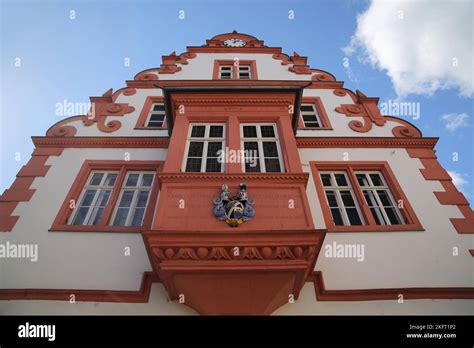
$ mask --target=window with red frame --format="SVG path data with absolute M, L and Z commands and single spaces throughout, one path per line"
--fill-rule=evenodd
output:
M 325 214 L 326 219 L 330 219 L 329 224 L 336 230 L 348 230 L 352 229 L 363 230 L 369 228 L 369 230 L 385 229 L 390 230 L 420 230 L 421 226 L 414 212 L 389 168 L 387 164 L 370 164 L 365 167 L 361 164 L 346 165 L 342 164 L 317 166 L 315 178 L 322 207 Z
M 151 224 L 152 214 L 151 208 L 155 204 L 158 191 L 156 173 L 162 162 L 152 161 L 86 161 L 80 171 L 53 224 L 51 230 L 56 231 L 88 230 L 93 231 L 135 230 L 142 226 Z
M 214 68 L 213 79 L 226 80 L 256 80 L 257 78 L 256 64 L 255 60 L 242 60 L 236 59 L 234 60 L 216 60 L 214 64 Z

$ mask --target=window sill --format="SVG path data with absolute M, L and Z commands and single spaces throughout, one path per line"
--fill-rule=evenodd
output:
M 107 226 L 101 225 L 92 226 L 72 225 L 56 225 L 51 227 L 48 231 L 51 232 L 107 232 L 130 233 L 139 233 L 144 230 L 148 230 L 151 228 L 148 226 L 141 226 L 137 227 L 125 226 L 111 226 L 105 225 Z
M 333 130 L 333 128 L 329 127 L 300 127 L 302 128 L 298 128 L 298 130 Z
M 418 231 L 426 231 L 421 225 L 415 224 L 406 224 L 404 225 L 373 225 L 351 226 L 328 226 L 327 228 L 328 232 L 357 232 L 361 233 L 366 232 L 395 232 Z
M 134 127 L 134 130 L 167 130 L 167 128 L 165 127 L 153 127 L 137 126 L 139 127 Z

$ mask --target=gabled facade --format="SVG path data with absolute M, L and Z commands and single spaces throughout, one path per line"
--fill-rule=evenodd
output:
M 381 114 L 377 99 L 348 89 L 330 73 L 307 66 L 307 58 L 294 53 L 290 56 L 252 36 L 235 32 L 212 37 L 205 45 L 188 47 L 186 53 L 163 56 L 161 66 L 140 72 L 122 88 L 91 99 L 91 114 L 69 117 L 53 125 L 44 136 L 31 137 L 36 147 L 29 162 L 21 169 L 11 187 L 0 196 L 0 242 L 12 248 L 22 244 L 38 245 L 37 262 L 11 257 L 0 260 L 0 312 L 9 313 L 247 314 L 460 313 L 472 310 L 474 294 L 472 270 L 474 215 L 465 197 L 455 188 L 448 174 L 437 161 L 434 149 L 438 138 L 423 137 L 419 130 L 405 120 Z

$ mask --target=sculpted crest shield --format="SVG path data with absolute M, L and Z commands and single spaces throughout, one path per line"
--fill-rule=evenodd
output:
M 242 183 L 239 186 L 239 190 L 238 195 L 232 197 L 226 184 L 221 185 L 221 195 L 212 201 L 216 205 L 214 209 L 214 214 L 219 220 L 223 220 L 232 227 L 236 227 L 254 216 L 253 200 L 249 199 L 247 193 L 247 185 Z

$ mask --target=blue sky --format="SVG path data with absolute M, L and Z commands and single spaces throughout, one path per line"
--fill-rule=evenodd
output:
M 472 30 L 467 34 L 461 25 L 454 26 L 460 31 L 447 40 L 438 33 L 430 35 L 418 31 L 397 40 L 392 35 L 395 29 L 406 30 L 416 21 L 418 30 L 419 13 L 426 15 L 425 28 L 435 16 L 436 6 L 431 3 L 434 12 L 427 11 L 422 0 L 390 9 L 367 1 L 280 1 L 260 0 L 232 2 L 202 1 L 96 1 L 1 1 L 1 27 L 0 192 L 9 187 L 20 167 L 27 162 L 33 149 L 30 135 L 44 135 L 49 127 L 63 117 L 55 114 L 56 104 L 66 100 L 72 102 L 89 102 L 89 96 L 99 95 L 110 88 L 118 89 L 142 69 L 159 66 L 162 55 L 184 52 L 187 45 L 200 45 L 215 35 L 235 30 L 257 36 L 270 46 L 281 46 L 286 53 L 296 52 L 309 57 L 309 66 L 331 72 L 349 88 L 362 90 L 367 96 L 379 96 L 381 101 L 412 102 L 420 108 L 420 119 L 405 117 L 421 129 L 424 135 L 441 137 L 436 149 L 439 159 L 446 169 L 458 177 L 455 181 L 472 202 L 473 160 L 473 133 L 472 129 L 473 101 L 463 71 L 469 71 L 467 82 L 472 84 L 473 48 Z M 461 1 L 464 6 L 449 5 L 448 23 L 434 22 L 437 27 L 460 22 L 459 14 L 466 13 L 472 21 L 472 7 Z M 380 25 L 376 20 L 384 16 L 397 16 L 405 22 L 400 26 Z M 446 61 L 436 61 L 438 47 L 452 54 L 454 68 L 446 67 Z M 366 13 L 366 18 L 358 24 L 357 15 Z M 130 67 L 124 66 L 124 60 L 129 57 Z M 453 152 L 458 154 L 459 161 L 453 161 Z M 294 11 L 294 19 L 289 19 L 289 11 Z M 393 50 L 394 54 L 384 55 L 387 50 Z M 443 46 L 438 45 L 437 40 L 444 40 Z M 183 9 L 185 18 L 178 18 Z M 71 10 L 76 18 L 71 19 Z

